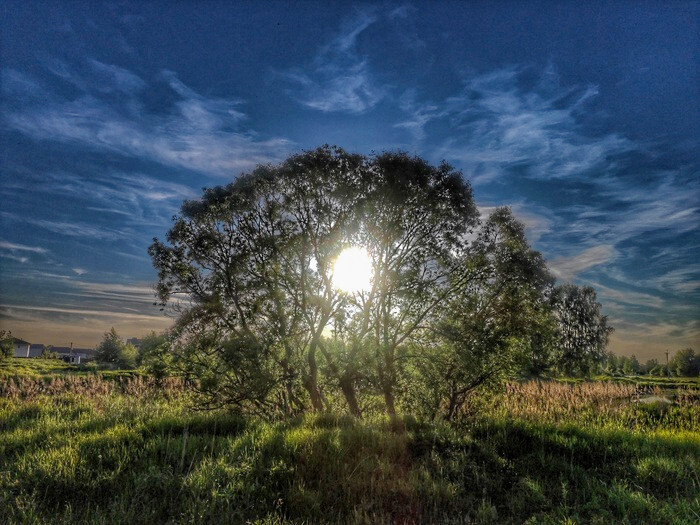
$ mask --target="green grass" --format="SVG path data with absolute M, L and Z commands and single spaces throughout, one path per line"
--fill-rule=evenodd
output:
M 189 408 L 187 393 L 164 396 L 153 384 L 126 394 L 117 389 L 84 393 L 68 391 L 51 396 L 0 398 L 0 524 L 63 523 L 419 523 L 622 523 L 697 523 L 700 518 L 700 409 L 696 395 L 681 395 L 673 406 L 635 404 L 628 401 L 629 385 L 530 383 L 510 386 L 504 393 L 474 397 L 458 424 L 422 423 L 406 415 L 393 424 L 379 416 L 360 421 L 333 414 L 310 415 L 282 422 L 265 422 L 224 412 L 197 413 Z
M 25 358 L 7 358 L 0 361 L 0 380 L 5 380 L 9 378 L 32 377 L 39 377 L 49 380 L 57 377 L 70 376 L 86 376 L 98 374 L 106 379 L 134 377 L 144 375 L 144 371 L 134 370 L 115 370 L 106 365 L 99 365 L 92 363 L 78 365 L 67 363 L 59 359 Z

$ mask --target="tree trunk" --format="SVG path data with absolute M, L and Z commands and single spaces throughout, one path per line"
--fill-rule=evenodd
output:
M 286 415 L 291 415 L 298 410 L 303 410 L 304 407 L 302 401 L 298 399 L 294 392 L 293 380 L 295 373 L 292 366 L 289 364 L 291 360 L 292 352 L 288 345 L 285 345 L 285 358 L 280 363 L 284 376 L 284 383 L 286 395 L 285 411 Z
M 450 422 L 454 417 L 455 412 L 457 409 L 457 395 L 453 393 L 454 394 L 450 395 L 448 408 L 446 413 L 443 420 Z
M 351 371 L 347 371 L 341 375 L 339 368 L 323 344 L 319 341 L 318 346 L 325 358 L 329 369 L 339 382 L 342 391 L 352 415 L 359 418 L 361 417 L 361 412 L 357 398 L 355 388 L 353 382 L 354 373 Z
M 313 409 L 316 411 L 322 411 L 324 408 L 322 396 L 318 388 L 318 367 L 315 358 L 316 345 L 312 340 L 308 355 L 309 373 L 305 378 L 304 384 L 310 396 Z
M 394 350 L 387 344 L 385 344 L 384 353 L 384 368 L 380 374 L 382 389 L 384 396 L 387 412 L 391 419 L 395 419 L 396 415 L 394 389 L 396 382 L 396 373 L 394 359 Z
M 396 417 L 395 401 L 394 397 L 393 390 L 390 385 L 387 385 L 384 390 L 384 396 L 387 412 L 387 413 L 393 421 Z
M 339 378 L 341 389 L 348 404 L 349 409 L 352 415 L 358 418 L 361 418 L 361 413 L 357 399 L 353 382 L 351 378 L 347 375 Z

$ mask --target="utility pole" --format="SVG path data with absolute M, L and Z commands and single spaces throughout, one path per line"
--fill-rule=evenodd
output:
M 667 350 L 665 351 L 666 359 L 666 365 L 667 377 L 670 377 L 670 371 L 668 366 L 669 364 L 669 350 Z

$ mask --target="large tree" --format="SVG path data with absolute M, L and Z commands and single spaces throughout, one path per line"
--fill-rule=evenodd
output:
M 522 227 L 507 209 L 498 210 L 483 224 L 463 175 L 444 163 L 436 166 L 404 153 L 386 153 L 365 157 L 327 146 L 290 157 L 281 164 L 261 166 L 228 185 L 205 190 L 201 199 L 185 202 L 164 242 L 155 238 L 149 252 L 159 273 L 158 293 L 163 305 L 178 315 L 170 343 L 174 365 L 193 380 L 207 406 L 236 405 L 248 411 L 266 414 L 328 408 L 339 397 L 355 416 L 361 413 L 360 389 L 382 397 L 389 415 L 397 413 L 397 399 L 408 399 L 411 384 L 425 380 L 430 372 L 420 362 L 440 363 L 445 355 L 460 369 L 452 378 L 454 405 L 459 405 L 470 390 L 526 362 L 546 361 L 556 331 L 550 303 L 551 281 L 541 256 L 527 245 Z M 348 290 L 337 285 L 336 262 L 349 250 L 366 251 L 372 275 L 366 287 Z M 438 348 L 449 348 L 448 354 L 436 354 Z

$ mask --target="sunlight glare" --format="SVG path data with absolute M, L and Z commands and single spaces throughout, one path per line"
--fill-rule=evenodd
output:
M 369 290 L 371 288 L 372 270 L 371 260 L 366 250 L 360 247 L 351 247 L 343 250 L 335 261 L 333 276 L 333 283 L 336 288 L 349 293 Z

